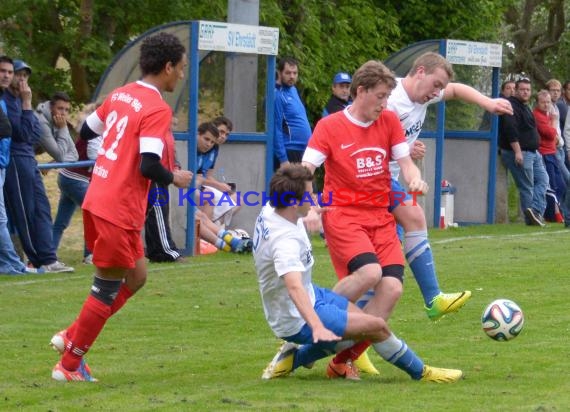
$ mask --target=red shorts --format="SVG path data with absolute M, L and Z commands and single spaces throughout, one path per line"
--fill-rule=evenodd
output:
M 136 230 L 128 230 L 120 227 L 83 209 L 84 234 L 87 247 L 93 254 L 93 264 L 98 267 L 105 268 L 123 268 L 130 269 L 135 268 L 135 262 L 144 256 L 144 250 L 140 231 Z
M 396 231 L 396 224 L 392 214 L 388 212 L 387 208 L 371 208 L 337 207 L 323 213 L 323 225 L 326 239 L 331 259 L 339 280 L 350 274 L 348 267 L 349 262 L 357 256 L 366 253 L 372 253 L 377 257 L 381 267 L 392 265 L 404 265 L 404 257 Z

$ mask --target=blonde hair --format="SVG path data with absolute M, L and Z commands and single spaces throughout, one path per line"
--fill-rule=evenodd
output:
M 545 85 L 546 85 L 547 89 L 549 89 L 553 86 L 558 86 L 561 90 L 562 86 L 561 82 L 556 79 L 551 79 L 547 81 Z
M 444 70 L 447 74 L 451 82 L 454 79 L 455 75 L 453 68 L 450 62 L 446 60 L 443 56 L 437 53 L 433 52 L 426 52 L 418 57 L 414 62 L 409 72 L 409 75 L 414 75 L 421 66 L 425 69 L 426 74 L 432 74 L 436 69 L 440 68 Z

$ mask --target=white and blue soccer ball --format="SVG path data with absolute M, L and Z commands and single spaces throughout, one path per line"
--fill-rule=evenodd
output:
M 513 301 L 506 299 L 497 299 L 489 304 L 484 311 L 481 319 L 483 331 L 491 338 L 498 341 L 508 341 L 514 339 L 520 333 L 523 328 L 524 322 L 524 316 L 520 307 Z

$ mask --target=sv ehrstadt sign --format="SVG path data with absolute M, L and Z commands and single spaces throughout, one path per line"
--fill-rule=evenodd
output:
M 212 50 L 226 52 L 233 52 L 254 54 L 277 55 L 278 51 L 279 36 L 279 32 L 278 28 L 259 26 L 255 26 L 207 21 L 199 21 L 199 34 L 198 49 L 203 50 Z

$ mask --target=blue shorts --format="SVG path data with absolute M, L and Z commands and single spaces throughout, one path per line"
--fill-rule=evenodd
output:
M 315 297 L 316 299 L 314 308 L 318 316 L 325 327 L 340 337 L 344 336 L 346 329 L 348 316 L 347 311 L 349 302 L 348 299 L 328 289 L 322 288 L 314 285 Z M 287 337 L 282 338 L 287 341 L 299 344 L 312 344 L 313 340 L 312 329 L 305 323 L 301 330 L 297 334 Z M 332 344 L 336 345 L 337 341 L 333 342 L 322 342 L 325 344 Z
M 391 213 L 397 207 L 401 204 L 408 201 L 412 201 L 412 197 L 409 193 L 399 182 L 399 181 L 392 178 L 391 181 L 391 195 L 390 193 L 391 204 L 388 209 Z M 397 232 L 398 238 L 402 241 L 404 237 L 404 231 L 401 225 L 397 224 Z

